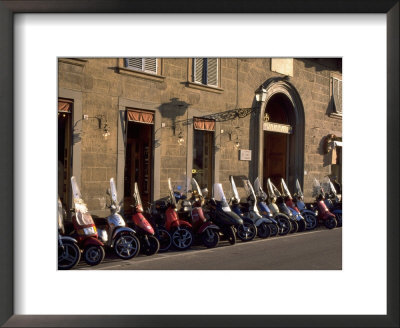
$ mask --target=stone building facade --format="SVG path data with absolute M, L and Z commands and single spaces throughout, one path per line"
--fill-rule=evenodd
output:
M 301 182 L 307 202 L 311 200 L 313 178 L 322 179 L 327 174 L 341 180 L 342 117 L 341 94 L 342 73 L 341 59 L 259 58 L 82 58 L 59 58 L 58 65 L 59 193 L 65 203 L 71 203 L 69 176 L 74 175 L 81 187 L 81 192 L 92 213 L 100 216 L 106 214 L 106 192 L 111 176 L 116 179 L 119 198 L 124 199 L 124 208 L 128 211 L 134 181 L 138 182 L 142 198 L 147 202 L 167 196 L 168 177 L 184 191 L 190 188 L 190 177 L 194 177 L 210 190 L 213 183 L 220 182 L 229 196 L 229 175 L 248 176 L 252 182 L 259 175 L 265 180 L 270 175 L 277 179 L 282 175 L 292 191 L 297 178 Z M 264 97 L 264 101 L 257 101 L 256 92 Z

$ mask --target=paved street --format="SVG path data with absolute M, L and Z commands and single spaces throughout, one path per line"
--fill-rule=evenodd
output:
M 182 270 L 188 269 L 199 270 L 203 269 L 208 270 L 216 269 L 221 270 L 249 269 L 274 270 L 340 270 L 342 266 L 342 228 L 329 230 L 324 227 L 320 227 L 316 230 L 263 239 L 257 238 L 253 241 L 244 243 L 239 240 L 236 245 L 232 246 L 225 241 L 221 241 L 218 247 L 213 249 L 207 249 L 202 246 L 194 246 L 189 250 L 182 252 L 170 251 L 152 256 L 141 255 L 129 261 L 120 260 L 111 254 L 107 254 L 105 260 L 99 265 L 95 267 L 89 267 L 82 260 L 76 269 L 85 270 L 163 270 L 167 269 Z

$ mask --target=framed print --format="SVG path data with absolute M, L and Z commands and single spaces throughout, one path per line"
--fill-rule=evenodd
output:
M 0 138 L 3 154 L 0 158 L 0 199 L 3 210 L 0 223 L 1 298 L 0 323 L 6 327 L 27 326 L 169 326 L 186 327 L 209 326 L 241 326 L 298 327 L 302 326 L 395 327 L 399 325 L 398 250 L 398 215 L 395 207 L 398 197 L 398 138 L 399 120 L 398 85 L 399 1 L 352 1 L 339 4 L 335 1 L 298 3 L 289 1 L 261 3 L 237 1 L 218 3 L 208 1 L 196 3 L 149 1 L 94 1 L 89 3 L 65 1 L 0 1 L 0 59 L 4 66 L 0 78 L 1 111 Z M 343 267 L 339 270 L 186 270 L 77 270 L 59 271 L 54 268 L 55 251 L 49 245 L 53 242 L 51 218 L 56 208 L 52 204 L 56 167 L 51 164 L 56 145 L 54 116 L 46 114 L 62 102 L 61 114 L 68 116 L 68 108 L 72 98 L 79 120 L 89 120 L 106 137 L 121 131 L 118 120 L 95 116 L 89 108 L 101 106 L 102 92 L 95 97 L 80 97 L 79 82 L 88 90 L 94 87 L 112 90 L 113 98 L 105 105 L 130 109 L 126 122 L 150 135 L 152 121 L 160 122 L 150 105 L 122 99 L 120 86 L 104 81 L 101 69 L 95 72 L 96 78 L 80 77 L 87 58 L 121 58 L 117 65 L 108 69 L 142 78 L 144 91 L 154 81 L 158 83 L 156 93 L 162 93 L 162 81 L 169 80 L 161 60 L 123 62 L 129 56 L 171 58 L 209 57 L 230 58 L 318 58 L 333 57 L 343 59 L 343 139 L 331 141 L 343 144 L 345 212 L 348 218 L 343 229 Z M 210 105 L 223 90 L 218 61 L 193 61 L 186 66 L 193 71 L 193 80 L 177 87 L 189 89 L 192 103 L 200 92 L 210 92 Z M 214 129 L 223 130 L 209 118 L 201 119 L 193 115 L 197 127 L 190 136 L 182 130 L 170 131 L 175 143 L 182 143 L 188 138 L 202 137 L 204 157 L 211 152 L 207 137 Z M 197 166 L 186 164 L 185 169 L 195 174 L 206 184 L 213 180 L 200 176 L 213 164 L 212 160 Z M 270 62 L 274 70 L 290 78 L 294 73 L 290 60 Z M 59 58 L 72 68 L 65 80 L 69 88 L 59 88 L 57 75 L 65 72 L 57 66 Z M 288 122 L 264 125 L 272 132 L 298 133 Z M 148 193 L 161 191 L 146 178 L 142 182 L 142 201 Z M 153 157 L 145 147 L 141 150 L 146 163 L 157 160 L 166 153 L 161 146 L 158 154 Z M 179 99 L 183 91 L 169 93 L 164 102 Z M 106 169 L 81 173 L 93 176 L 109 175 Z M 91 152 L 104 152 L 104 146 L 91 142 Z M 240 163 L 246 166 L 258 156 L 256 151 Z M 336 86 L 342 83 L 341 75 L 328 76 Z M 235 135 L 231 134 L 232 143 L 247 145 Z M 249 72 L 257 78 L 258 71 L 246 63 Z M 124 173 L 117 178 L 117 187 L 124 183 Z M 151 171 L 147 165 L 143 170 L 143 178 Z M 341 117 L 342 109 L 336 106 L 335 115 Z M 180 75 L 178 66 L 167 68 Z M 112 150 L 116 157 L 123 144 Z M 377 199 L 377 208 L 366 208 Z M 281 281 L 296 281 L 292 286 Z M 299 84 L 305 94 L 308 87 Z M 251 290 L 244 292 L 243 283 Z M 308 171 L 299 165 L 301 173 Z M 170 283 L 178 280 L 186 283 Z

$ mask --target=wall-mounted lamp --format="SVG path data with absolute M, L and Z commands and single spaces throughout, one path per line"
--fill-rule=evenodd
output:
M 239 149 L 240 145 L 238 134 L 236 132 L 232 131 L 230 131 L 228 132 L 229 136 L 229 140 L 232 141 L 233 141 L 232 139 L 232 135 L 235 133 L 236 135 L 236 137 L 234 141 L 234 145 L 235 149 Z
M 265 102 L 266 100 L 267 92 L 263 85 L 259 85 L 261 86 L 255 91 L 255 95 L 257 102 Z
M 184 140 L 182 131 L 180 131 L 178 135 L 178 144 L 181 145 L 184 143 Z
M 93 119 L 97 119 L 98 121 L 99 129 L 103 130 L 102 134 L 104 138 L 107 138 L 110 134 L 110 130 L 108 124 L 108 122 L 104 115 L 99 115 L 92 117 L 87 116 L 89 115 L 84 115 L 83 118 L 84 120 Z M 104 121 L 104 124 L 101 123 Z

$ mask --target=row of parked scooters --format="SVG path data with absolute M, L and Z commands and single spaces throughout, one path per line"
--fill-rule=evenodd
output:
M 58 203 L 58 269 L 64 270 L 74 268 L 82 258 L 89 265 L 93 266 L 102 262 L 105 256 L 105 248 L 109 248 L 120 258 L 124 260 L 132 259 L 141 252 L 146 255 L 151 255 L 171 249 L 186 250 L 194 244 L 202 244 L 209 248 L 216 247 L 221 239 L 225 239 L 232 245 L 236 243 L 237 238 L 245 242 L 253 240 L 256 236 L 264 238 L 315 229 L 320 223 L 331 229 L 342 225 L 342 208 L 336 190 L 329 178 L 322 185 L 314 178 L 313 195 L 316 200 L 315 204 L 305 205 L 300 183 L 296 179 L 296 190 L 292 197 L 284 180 L 281 180 L 281 192 L 268 178 L 267 183 L 267 192 L 263 191 L 259 178 L 254 181 L 254 187 L 247 178 L 229 176 L 233 196 L 227 201 L 221 183 L 214 184 L 211 198 L 207 189 L 201 189 L 195 179 L 191 180 L 192 190 L 187 191 L 190 197 L 181 193 L 179 189 L 174 191 L 170 178 L 168 179 L 169 195 L 163 199 L 155 201 L 145 213 L 136 182 L 133 197 L 134 201 L 132 216 L 125 220 L 120 212 L 121 204 L 118 200 L 115 180 L 110 178 L 110 188 L 107 192 L 111 199 L 110 214 L 107 218 L 94 221 L 84 202 L 75 178 L 71 178 L 74 203 L 72 226 L 69 230 L 64 227 L 65 212 L 59 198 Z M 239 189 L 246 191 L 241 196 Z

